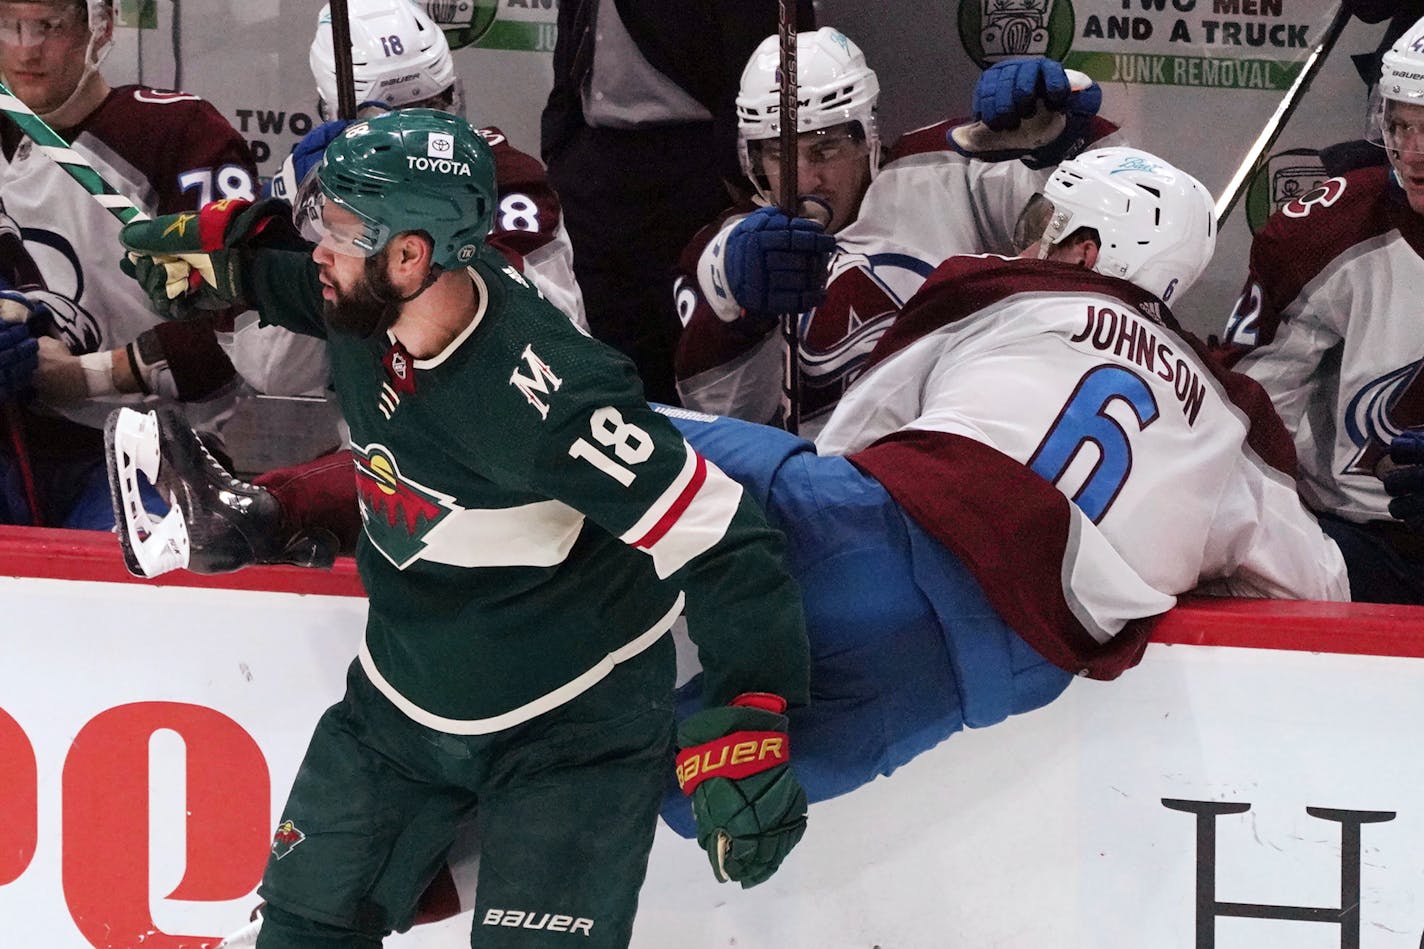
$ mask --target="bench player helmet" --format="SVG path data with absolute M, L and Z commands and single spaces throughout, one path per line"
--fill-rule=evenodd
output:
M 852 122 L 867 151 L 871 178 L 877 173 L 880 153 L 880 143 L 875 114 L 880 85 L 874 71 L 870 69 L 860 48 L 845 35 L 830 27 L 797 34 L 797 133 L 820 131 Z M 780 73 L 779 36 L 773 35 L 763 40 L 752 54 L 742 74 L 736 99 L 739 155 L 742 168 L 764 199 L 776 204 L 758 160 L 756 143 L 777 140 L 780 134 Z
M 423 232 L 433 243 L 432 264 L 444 270 L 466 265 L 476 257 L 492 227 L 496 196 L 494 157 L 489 145 L 463 118 L 433 109 L 405 109 L 355 122 L 327 146 L 321 165 L 301 188 L 294 212 L 296 223 L 311 240 L 333 237 L 342 253 L 367 257 L 380 251 L 394 235 L 406 232 Z M 341 234 L 328 230 L 321 211 L 329 200 L 361 220 L 358 232 Z
M 1015 229 L 1015 245 L 1022 249 L 1041 241 L 1040 257 L 1082 228 L 1091 228 L 1098 233 L 1099 254 L 1094 271 L 1127 280 L 1167 302 L 1182 293 L 1203 273 L 1212 256 L 1217 239 L 1212 194 L 1196 179 L 1155 156 L 1133 148 L 1113 147 L 1089 151 L 1059 164 L 1042 189 L 1025 208 Z
M 1389 103 L 1393 102 L 1424 107 L 1424 18 L 1399 37 L 1388 51 L 1382 55 L 1381 75 L 1377 88 L 1377 101 L 1373 104 L 1369 140 L 1392 150 L 1416 152 L 1424 151 L 1424 137 L 1417 124 L 1399 123 L 1391 118 Z
M 463 99 L 446 37 L 422 8 L 409 0 L 349 0 L 348 6 L 353 60 L 353 74 L 356 103 L 379 102 L 390 108 L 422 106 L 463 114 Z M 338 96 L 330 6 L 323 6 L 318 17 L 317 30 L 310 49 L 309 64 L 319 93 L 319 112 L 324 120 L 336 117 Z

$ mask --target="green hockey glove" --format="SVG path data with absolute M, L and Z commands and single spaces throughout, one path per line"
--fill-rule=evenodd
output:
M 126 274 L 138 280 L 161 313 L 175 319 L 191 318 L 202 311 L 244 309 L 242 270 L 247 251 L 259 236 L 276 238 L 275 246 L 306 249 L 289 222 L 290 209 L 284 201 L 270 200 L 255 203 L 239 199 L 226 199 L 207 204 L 198 211 L 166 215 L 125 225 L 119 236 L 128 253 L 119 265 Z M 263 246 L 275 243 L 264 238 Z
M 718 881 L 737 880 L 745 889 L 769 879 L 806 831 L 807 798 L 790 767 L 785 699 L 766 693 L 748 693 L 737 697 L 729 706 L 707 709 L 688 717 L 678 729 L 677 781 L 684 792 L 691 797 L 699 844 L 707 852 Z

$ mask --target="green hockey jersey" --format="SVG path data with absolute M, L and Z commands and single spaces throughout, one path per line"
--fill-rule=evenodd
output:
M 569 700 L 663 636 L 683 612 L 704 669 L 708 705 L 722 704 L 744 691 L 769 691 L 805 703 L 807 652 L 798 591 L 781 564 L 781 540 L 736 483 L 692 450 L 666 419 L 649 409 L 633 367 L 621 354 L 583 334 L 507 264 L 480 258 L 467 270 L 480 300 L 476 318 L 441 354 L 414 360 L 388 332 L 373 340 L 325 330 L 316 264 L 305 255 L 264 250 L 253 256 L 246 288 L 265 321 L 328 339 L 334 385 L 350 431 L 364 531 L 356 557 L 370 603 L 360 660 L 373 683 L 412 719 L 444 732 L 479 735 L 516 725 Z

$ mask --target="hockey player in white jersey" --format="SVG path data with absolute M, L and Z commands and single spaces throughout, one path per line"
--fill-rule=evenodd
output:
M 36 498 L 20 498 L 17 492 L 0 491 L 0 521 L 108 529 L 112 525 L 102 464 L 102 424 L 115 405 L 162 399 L 206 403 L 190 411 L 191 420 L 212 421 L 230 409 L 236 378 L 209 322 L 182 325 L 162 323 L 142 293 L 115 268 L 119 222 L 7 118 L 0 118 L 0 188 L 12 238 L 0 245 L 0 264 L 12 313 L 27 317 L 37 352 L 28 370 L 9 374 L 0 396 L 24 399 L 24 425 L 38 489 Z M 113 0 L 8 0 L 0 5 L 0 69 L 11 92 L 64 137 L 80 155 L 150 214 L 189 210 L 218 197 L 253 197 L 254 166 L 246 144 L 212 106 L 193 95 L 132 85 L 110 88 L 98 67 L 113 42 Z M 32 346 L 11 326 L 0 355 Z M 0 451 L 0 469 L 11 469 L 9 452 Z
M 1374 138 L 1385 150 L 1390 165 L 1357 169 L 1287 203 L 1253 239 L 1246 285 L 1226 328 L 1225 342 L 1239 369 L 1265 386 L 1293 437 L 1301 465 L 1301 492 L 1345 555 L 1356 600 L 1424 604 L 1424 439 L 1418 428 L 1424 425 L 1424 337 L 1419 333 L 1417 313 L 1424 286 L 1424 24 L 1423 19 L 1403 34 L 1383 57 L 1379 92 L 1383 100 Z M 1379 474 L 1390 454 L 1408 467 L 1382 483 Z
M 855 465 L 878 479 L 909 513 L 970 565 L 1016 560 L 1014 571 L 975 573 L 1000 614 L 1045 656 L 1062 666 L 1092 671 L 1101 657 L 1140 654 L 1134 622 L 1166 611 L 1180 594 L 1201 587 L 1236 595 L 1344 600 L 1348 592 L 1341 555 L 1300 502 L 1294 486 L 1295 458 L 1289 439 L 1258 386 L 1241 376 L 1217 371 L 1194 338 L 1178 328 L 1168 309 L 1204 270 L 1215 246 L 1212 197 L 1196 180 L 1149 153 L 1108 147 L 1062 163 L 1019 219 L 1017 240 L 1025 257 L 955 257 L 941 265 L 877 346 L 865 375 L 847 394 L 817 441 L 822 453 L 854 453 Z
M 679 394 L 687 407 L 758 421 L 771 421 L 781 402 L 783 346 L 776 328 L 782 313 L 799 313 L 800 431 L 814 436 L 894 316 L 939 261 L 952 254 L 1008 250 L 1013 219 L 1052 165 L 1090 145 L 1116 141 L 1117 127 L 1096 116 L 1102 93 L 1090 79 L 1041 57 L 997 63 L 982 75 L 975 90 L 975 121 L 945 121 L 907 134 L 883 157 L 876 121 L 879 81 L 858 46 L 838 31 L 828 27 L 798 35 L 798 187 L 830 219 L 824 228 L 809 216 L 792 218 L 773 206 L 780 178 L 778 46 L 776 36 L 766 39 L 747 63 L 737 101 L 742 164 L 766 206 L 748 213 L 746 207 L 701 232 L 685 252 L 676 291 L 685 326 L 677 358 Z

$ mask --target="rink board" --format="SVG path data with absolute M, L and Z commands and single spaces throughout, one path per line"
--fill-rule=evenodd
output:
M 808 949 L 922 949 L 1011 947 L 1195 949 L 1417 949 L 1424 927 L 1424 760 L 1417 737 L 1424 718 L 1424 609 L 1226 602 L 1184 606 L 1162 623 L 1143 663 L 1112 684 L 1077 680 L 1056 704 L 992 728 L 957 736 L 887 779 L 812 809 L 807 837 L 774 880 L 750 892 L 715 884 L 697 847 L 660 828 L 633 945 L 641 949 L 804 947 Z M 0 949 L 201 948 L 245 920 L 278 812 L 316 716 L 337 697 L 361 630 L 364 604 L 349 561 L 328 574 L 290 570 L 252 571 L 206 586 L 126 583 L 111 537 L 1 530 L 4 576 L 5 648 L 0 670 Z M 387 941 L 399 949 L 455 949 L 469 944 L 467 914 Z

